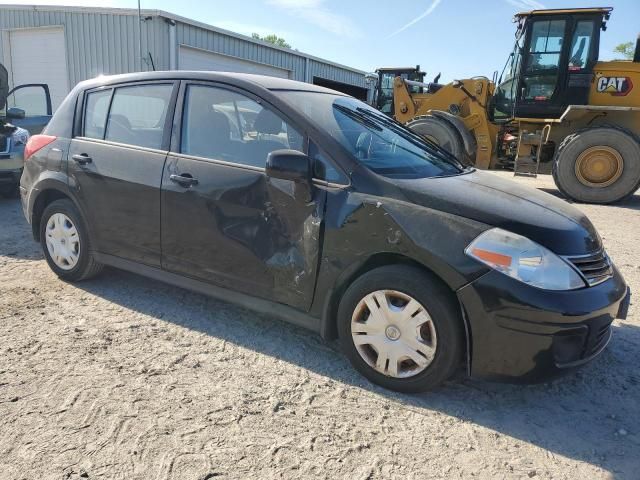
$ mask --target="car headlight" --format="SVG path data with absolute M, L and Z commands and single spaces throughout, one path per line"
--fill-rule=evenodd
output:
M 28 130 L 19 127 L 12 133 L 11 137 L 13 145 L 18 146 L 22 145 L 26 145 L 27 142 L 30 136 Z
M 527 238 L 499 228 L 494 228 L 481 234 L 464 250 L 467 255 L 504 274 L 529 285 L 543 289 L 552 290 L 570 290 L 585 287 L 586 284 L 578 273 L 562 259 L 551 251 Z

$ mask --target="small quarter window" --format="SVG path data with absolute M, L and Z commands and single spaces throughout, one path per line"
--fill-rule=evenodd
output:
M 92 92 L 87 95 L 86 106 L 84 118 L 84 136 L 89 138 L 104 139 L 104 133 L 111 94 L 111 89 L 107 90 Z
M 173 85 L 167 84 L 155 84 L 116 88 L 109 115 L 105 139 L 111 141 L 150 148 L 161 149 L 165 122 L 173 88 Z
M 325 155 L 313 141 L 309 141 L 309 156 L 313 165 L 313 177 L 322 180 L 333 183 L 348 184 L 348 180 L 345 175 L 332 164 Z

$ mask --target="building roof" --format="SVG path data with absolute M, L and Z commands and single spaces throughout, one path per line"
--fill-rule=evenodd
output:
M 141 9 L 140 13 L 143 17 L 148 16 L 157 16 L 222 34 L 258 44 L 293 55 L 305 58 L 363 75 L 367 75 L 367 72 L 292 49 L 280 47 L 267 42 L 201 22 L 169 12 L 157 9 Z M 0 4 L 0 9 L 12 9 L 38 11 L 54 11 L 76 13 L 91 13 L 121 15 L 129 15 L 138 16 L 138 10 L 129 8 L 69 6 L 59 5 L 34 5 Z

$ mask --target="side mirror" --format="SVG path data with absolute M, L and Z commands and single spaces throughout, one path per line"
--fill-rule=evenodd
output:
M 305 154 L 295 150 L 284 149 L 273 151 L 268 155 L 266 163 L 266 175 L 273 178 L 288 180 L 298 183 L 311 184 L 312 175 L 310 158 Z
M 26 114 L 24 110 L 16 107 L 12 107 L 6 110 L 6 117 L 10 119 L 24 119 Z

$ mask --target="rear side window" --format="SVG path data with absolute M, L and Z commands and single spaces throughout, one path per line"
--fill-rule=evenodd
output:
M 108 118 L 105 140 L 144 147 L 161 149 L 165 122 L 173 88 L 172 84 L 155 84 L 116 88 Z
M 90 93 L 87 96 L 84 120 L 84 136 L 90 138 L 103 139 L 110 98 L 111 98 L 111 89 L 108 90 L 98 91 Z

